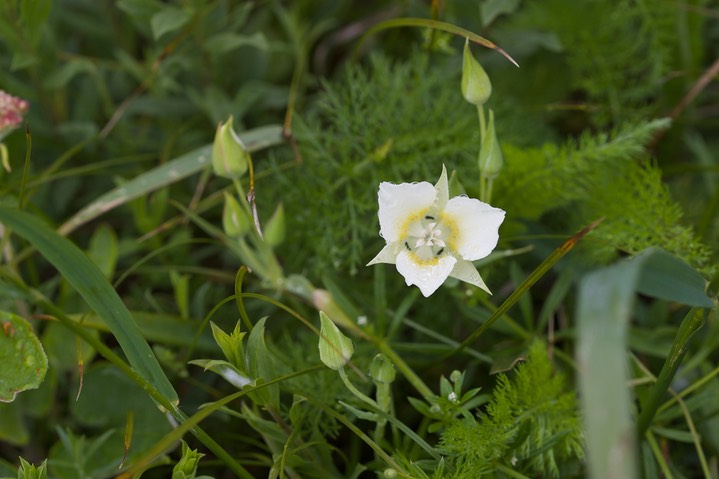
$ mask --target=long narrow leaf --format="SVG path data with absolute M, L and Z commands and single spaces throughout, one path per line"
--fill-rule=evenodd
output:
M 134 199 L 181 180 L 198 172 L 207 167 L 211 164 L 211 144 L 190 152 L 142 174 L 128 182 L 106 193 L 79 211 L 59 228 L 58 232 L 63 235 L 67 235 L 78 227 L 111 210 Z M 245 132 L 239 135 L 249 152 L 260 150 L 278 144 L 282 142 L 282 127 L 274 125 L 270 125 Z
M 75 245 L 34 216 L 15 209 L 0 207 L 0 222 L 31 243 L 60 273 L 88 304 L 105 322 L 117 340 L 131 365 L 144 377 L 159 390 L 163 396 L 176 405 L 179 401 L 176 393 L 130 313 L 116 292 L 96 265 Z

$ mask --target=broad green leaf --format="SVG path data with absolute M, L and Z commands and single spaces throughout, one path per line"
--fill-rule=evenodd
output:
M 597 479 L 623 478 L 628 479 L 637 477 L 637 454 L 634 449 L 635 428 L 632 413 L 633 406 L 628 387 L 626 356 L 628 323 L 630 319 L 636 292 L 691 305 L 709 307 L 713 305 L 704 292 L 704 282 L 690 266 L 661 250 L 649 249 L 633 257 L 587 275 L 581 282 L 577 313 L 579 336 L 577 355 L 579 381 L 586 431 L 590 477 Z M 656 394 L 665 392 L 679 364 L 687 341 L 700 326 L 694 320 L 682 325 L 662 374 L 661 383 L 657 382 L 650 405 L 656 401 Z M 642 420 L 642 424 L 649 424 L 656 409 L 649 408 Z
M 704 292 L 706 283 L 703 277 L 695 270 L 682 260 L 661 249 L 649 249 L 636 256 L 635 261 L 642 262 L 637 288 L 640 293 L 657 298 L 680 303 L 695 307 L 712 308 L 714 305 Z
M 482 23 L 485 27 L 493 22 L 498 17 L 505 14 L 510 14 L 515 12 L 520 3 L 520 0 L 484 0 L 480 7 L 482 19 Z
M 37 218 L 23 211 L 0 207 L 0 221 L 13 231 L 27 240 L 54 266 L 68 282 L 85 300 L 88 304 L 105 322 L 117 340 L 132 366 L 147 380 L 154 385 L 166 399 L 176 404 L 178 400 L 177 394 L 162 370 L 157 360 L 130 313 L 116 292 L 95 264 L 87 258 L 80 249 L 67 239 L 61 236 Z
M 184 26 L 192 17 L 192 14 L 180 8 L 172 7 L 165 7 L 161 10 L 153 15 L 150 22 L 154 38 L 157 40 L 166 33 L 172 32 Z
M 71 218 L 58 228 L 58 232 L 62 235 L 67 235 L 78 227 L 107 212 L 134 199 L 171 184 L 175 183 L 204 169 L 211 166 L 210 156 L 212 145 L 207 145 L 179 157 L 155 168 L 106 193 L 79 211 Z M 282 143 L 282 127 L 277 125 L 270 125 L 238 134 L 249 153 Z
M 258 49 L 265 51 L 269 50 L 269 43 L 263 33 L 257 32 L 251 35 L 242 35 L 230 32 L 223 32 L 209 37 L 203 46 L 209 51 L 215 53 L 226 53 L 243 46 L 252 46 Z
M 48 361 L 41 344 L 28 321 L 21 317 L 8 312 L 0 311 L 0 402 L 12 402 L 18 392 L 37 388 L 43 380 L 47 371 Z

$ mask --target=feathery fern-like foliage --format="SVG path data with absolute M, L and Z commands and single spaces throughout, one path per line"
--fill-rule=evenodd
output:
M 683 68 L 678 64 L 677 35 L 679 6 L 670 2 L 651 2 L 624 0 L 613 2 L 594 0 L 579 2 L 567 2 L 563 0 L 552 0 L 528 7 L 527 12 L 532 24 L 542 25 L 557 36 L 563 47 L 569 67 L 570 80 L 576 89 L 585 93 L 597 114 L 593 116 L 600 123 L 615 122 L 619 119 L 637 119 L 653 113 L 650 109 L 657 106 L 650 101 L 660 93 L 667 73 Z
M 666 186 L 661 179 L 661 171 L 649 162 L 628 162 L 612 174 L 605 173 L 588 186 L 587 196 L 579 208 L 579 221 L 585 223 L 600 217 L 605 217 L 604 223 L 592 233 L 591 253 L 596 258 L 607 260 L 615 259 L 617 251 L 635 254 L 649 247 L 660 247 L 685 260 L 708 278 L 714 277 L 717 266 L 711 259 L 711 250 L 699 240 L 692 229 L 681 222 L 683 212 L 679 205 L 672 199 Z
M 511 216 L 535 220 L 548 211 L 568 204 L 586 197 L 588 188 L 599 175 L 603 175 L 605 171 L 615 172 L 622 163 L 631 162 L 642 156 L 647 142 L 660 130 L 668 126 L 668 120 L 656 120 L 636 125 L 629 125 L 618 129 L 612 134 L 584 135 L 577 142 L 571 141 L 562 146 L 547 144 L 540 148 L 519 149 L 504 144 L 505 166 L 495 183 L 495 202 Z
M 497 463 L 512 465 L 513 469 L 526 474 L 559 477 L 559 464 L 583 457 L 582 438 L 579 416 L 574 394 L 567 390 L 564 377 L 559 372 L 554 372 L 543 343 L 537 341 L 531 348 L 527 361 L 516 368 L 515 372 L 510 375 L 501 374 L 485 412 L 479 413 L 477 419 L 467 419 L 457 420 L 442 433 L 441 446 L 454 470 L 450 475 L 445 474 L 441 477 L 457 479 L 477 478 L 495 469 Z
M 323 268 L 342 269 L 352 272 L 369 261 L 380 243 L 377 220 L 377 187 L 381 181 L 419 181 L 438 177 L 443 163 L 449 168 L 463 159 L 473 158 L 479 146 L 476 114 L 460 94 L 458 65 L 440 63 L 448 59 L 415 52 L 405 63 L 393 63 L 384 56 L 374 56 L 368 69 L 356 66 L 348 68 L 341 82 L 325 83 L 316 112 L 296 121 L 295 130 L 303 161 L 302 167 L 285 171 L 278 169 L 275 176 L 282 200 L 287 209 L 289 239 L 294 251 L 301 252 L 299 267 L 319 271 Z M 307 225 L 312 225 L 313 234 L 306 234 Z

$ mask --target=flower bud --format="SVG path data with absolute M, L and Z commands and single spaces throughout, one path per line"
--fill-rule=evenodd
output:
M 264 239 L 266 243 L 272 247 L 277 246 L 282 243 L 285 237 L 285 225 L 284 210 L 282 204 L 280 203 L 264 228 Z
M 461 83 L 461 90 L 464 97 L 467 101 L 478 106 L 482 105 L 487 101 L 491 94 L 492 88 L 489 77 L 480 64 L 474 57 L 471 52 L 469 45 L 469 40 L 467 39 L 464 47 Z
M 224 232 L 229 236 L 235 238 L 242 237 L 248 232 L 252 225 L 251 221 L 246 212 L 240 205 L 233 195 L 225 191 L 225 202 L 223 210 L 222 222 Z
M 172 479 L 194 479 L 196 474 L 197 467 L 200 460 L 204 455 L 196 450 L 191 450 L 187 444 L 182 440 L 182 457 L 173 468 Z
M 335 370 L 342 368 L 352 357 L 354 350 L 352 341 L 342 333 L 332 321 L 324 312 L 320 311 L 321 333 L 319 343 L 320 360 L 328 367 Z
M 246 171 L 248 167 L 249 155 L 243 143 L 235 133 L 232 127 L 233 117 L 232 116 L 223 124 L 218 125 L 212 150 L 212 162 L 214 173 L 219 176 L 234 179 L 241 177 Z
M 390 384 L 395 380 L 396 372 L 394 364 L 381 354 L 377 354 L 374 358 L 370 366 L 369 373 L 375 382 L 383 384 Z
M 488 178 L 495 178 L 499 173 L 503 165 L 503 156 L 496 134 L 493 111 L 489 109 L 489 122 L 484 137 L 482 141 L 478 160 L 480 172 Z

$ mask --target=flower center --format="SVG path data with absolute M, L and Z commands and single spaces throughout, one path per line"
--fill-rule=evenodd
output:
M 407 230 L 407 234 L 404 243 L 406 249 L 416 254 L 418 259 L 426 261 L 439 257 L 447 252 L 447 239 L 450 235 L 451 229 L 448 225 L 444 225 L 435 214 L 428 213 L 409 224 Z

